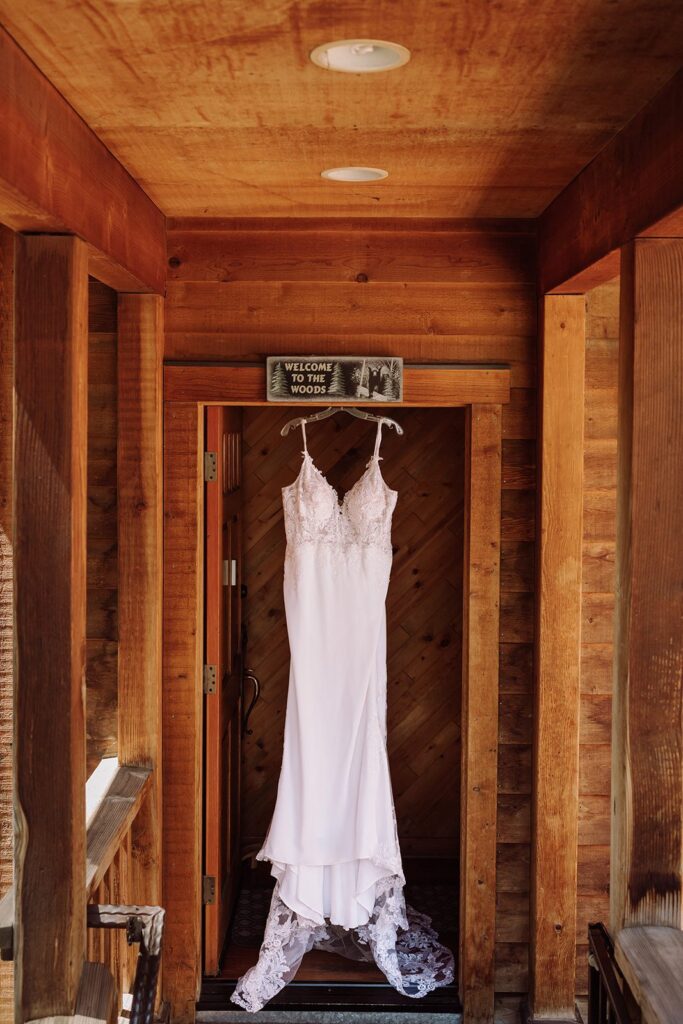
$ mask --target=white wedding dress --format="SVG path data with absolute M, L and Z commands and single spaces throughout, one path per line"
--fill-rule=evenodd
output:
M 453 956 L 438 940 L 429 919 L 404 905 L 404 882 L 386 748 L 386 597 L 392 561 L 391 521 L 398 494 L 386 486 L 379 467 L 382 424 L 379 420 L 374 453 L 364 473 L 340 503 L 335 490 L 316 467 L 308 451 L 303 423 L 303 462 L 297 480 L 282 490 L 287 545 L 284 570 L 284 595 L 291 659 L 282 766 L 275 809 L 266 840 L 256 859 L 270 861 L 276 882 L 258 962 L 238 982 L 231 1000 L 255 1013 L 293 978 L 305 953 L 312 948 L 334 951 L 358 960 L 373 960 L 397 990 L 415 998 L 453 980 Z

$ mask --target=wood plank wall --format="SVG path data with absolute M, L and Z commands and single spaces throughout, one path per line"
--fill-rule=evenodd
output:
M 454 361 L 510 364 L 513 397 L 503 413 L 502 572 L 501 610 L 498 847 L 498 902 L 496 988 L 500 994 L 498 1014 L 514 1013 L 515 998 L 504 994 L 527 992 L 528 976 L 529 848 L 532 720 L 531 663 L 534 613 L 533 554 L 535 501 L 536 319 L 534 238 L 528 222 L 447 223 L 438 229 L 415 222 L 370 226 L 365 221 L 321 228 L 272 227 L 265 221 L 250 225 L 169 223 L 169 277 L 166 310 L 166 358 L 170 360 L 254 360 L 268 353 L 392 353 L 417 362 Z
M 406 434 L 401 438 L 386 429 L 382 436 L 382 471 L 387 484 L 399 492 L 392 532 L 394 558 L 387 602 L 388 720 L 389 751 L 402 854 L 458 858 L 460 747 L 464 422 L 463 410 L 397 410 Z M 287 409 L 244 409 L 245 570 L 248 641 L 247 662 L 262 683 L 262 695 L 249 720 L 254 733 L 244 739 L 242 785 L 242 840 L 249 847 L 262 844 L 274 807 L 280 767 L 289 670 L 289 655 L 282 590 L 285 539 L 280 488 L 294 480 L 301 466 L 301 431 L 282 439 L 279 428 L 293 413 Z M 317 424 L 308 430 L 308 446 L 316 464 L 341 495 L 360 477 L 373 448 L 376 428 L 345 416 Z
M 118 633 L 117 612 L 118 558 L 117 529 L 117 294 L 105 285 L 91 279 L 89 288 L 88 469 L 87 604 L 86 734 L 87 738 L 87 773 L 91 772 L 102 757 L 113 756 L 117 754 L 117 674 Z
M 581 688 L 577 924 L 577 995 L 584 996 L 587 990 L 587 926 L 590 921 L 609 921 L 611 730 L 611 708 L 615 579 L 618 343 L 619 335 L 619 279 L 588 292 L 586 301 L 585 421 L 584 426 L 584 515 L 582 601 Z

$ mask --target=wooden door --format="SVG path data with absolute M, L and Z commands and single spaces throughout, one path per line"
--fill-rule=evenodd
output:
M 240 852 L 239 829 L 241 702 L 243 667 L 242 634 L 242 562 L 241 409 L 209 406 L 206 427 L 208 466 L 206 489 L 206 624 L 204 686 L 205 715 L 204 914 L 204 973 L 218 974 L 221 954 L 237 891 Z

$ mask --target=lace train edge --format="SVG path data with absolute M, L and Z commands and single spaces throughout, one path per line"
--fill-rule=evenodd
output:
M 412 998 L 422 998 L 435 988 L 452 983 L 454 975 L 454 960 L 452 952 L 440 943 L 428 917 L 405 904 L 402 877 L 390 876 L 377 883 L 374 913 L 367 924 L 354 929 L 345 929 L 329 924 L 319 925 L 302 917 L 281 901 L 278 882 L 273 892 L 263 941 L 257 963 L 239 979 L 231 1000 L 249 1012 L 257 1012 L 293 979 L 305 954 L 314 948 L 337 953 L 358 961 L 374 961 L 392 986 L 403 994 Z

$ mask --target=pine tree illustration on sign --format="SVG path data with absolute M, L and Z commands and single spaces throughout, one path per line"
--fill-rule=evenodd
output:
M 290 394 L 287 377 L 281 363 L 277 363 L 272 375 L 271 382 L 271 392 L 278 396 L 286 397 Z
M 389 366 L 387 381 L 387 390 L 384 392 L 386 396 L 395 400 L 399 399 L 401 392 L 401 381 L 402 367 L 398 360 L 392 359 Z
M 331 395 L 343 395 L 346 389 L 345 386 L 344 374 L 340 363 L 335 363 L 328 392 Z

